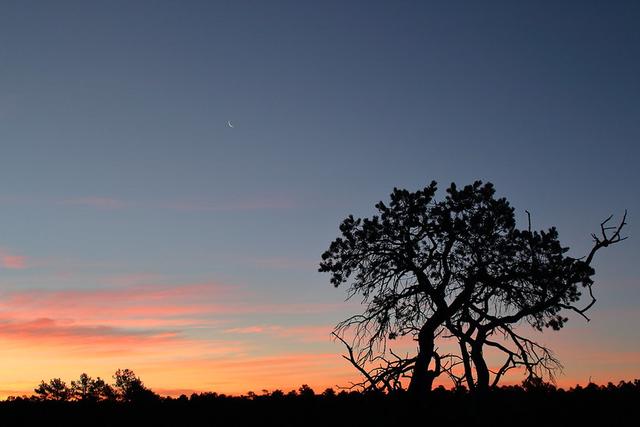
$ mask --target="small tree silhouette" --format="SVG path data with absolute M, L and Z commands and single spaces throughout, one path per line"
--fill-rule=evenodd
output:
M 145 386 L 140 378 L 136 376 L 132 370 L 128 369 L 118 369 L 115 373 L 113 377 L 115 381 L 114 386 L 117 395 L 119 399 L 125 402 L 140 403 L 144 403 L 158 400 L 159 396 Z
M 298 395 L 305 398 L 311 398 L 315 396 L 315 392 L 309 385 L 305 384 L 304 384 L 299 387 L 298 391 Z
M 115 400 L 116 395 L 112 387 L 99 377 L 95 379 L 92 378 L 85 373 L 83 373 L 77 381 L 71 381 L 71 389 L 74 400 L 86 402 L 94 402 L 104 400 Z
M 67 386 L 65 382 L 59 378 L 53 378 L 47 383 L 41 381 L 40 385 L 34 390 L 37 396 L 38 401 L 39 400 L 69 401 L 72 396 L 72 390 Z

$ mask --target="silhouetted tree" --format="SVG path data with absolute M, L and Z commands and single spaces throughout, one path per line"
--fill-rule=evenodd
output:
M 409 390 L 418 393 L 430 391 L 434 378 L 446 371 L 459 387 L 463 378 L 455 375 L 453 368 L 462 364 L 466 381 L 472 390 L 486 390 L 490 372 L 484 357 L 484 349 L 489 345 L 509 355 L 505 364 L 496 374 L 494 384 L 509 368 L 523 365 L 532 377 L 542 368 L 554 369 L 557 362 L 546 348 L 516 332 L 513 328 L 524 320 L 540 330 L 545 327 L 561 328 L 565 321 L 561 310 L 572 310 L 582 314 L 592 306 L 594 300 L 584 308 L 575 307 L 581 296 L 579 285 L 591 290 L 593 270 L 589 265 L 596 250 L 622 240 L 620 233 L 624 219 L 611 237 L 606 235 L 607 228 L 602 224 L 603 237 L 599 239 L 585 261 L 564 256 L 567 249 L 560 245 L 555 228 L 542 233 L 516 229 L 513 209 L 504 198 L 495 199 L 493 184 L 477 181 L 460 190 L 452 183 L 444 200 L 435 201 L 436 183 L 416 192 L 394 188 L 389 205 L 382 202 L 375 204 L 379 214 L 367 219 L 347 217 L 340 226 L 341 237 L 335 239 L 323 255 L 319 271 L 330 273 L 333 286 L 348 283 L 348 298 L 359 295 L 365 305 L 364 313 L 349 318 L 337 325 L 333 335 L 347 346 L 349 360 L 365 378 L 357 385 L 369 390 L 384 389 L 389 391 L 401 388 L 402 377 L 410 377 Z M 417 343 L 416 355 L 399 356 L 387 348 L 387 340 L 410 335 Z M 435 342 L 446 335 L 459 341 L 460 354 L 439 354 Z M 501 332 L 514 347 L 510 348 L 489 338 L 496 332 Z
M 299 387 L 298 391 L 298 395 L 302 397 L 311 398 L 315 396 L 315 392 L 311 387 L 306 384 L 304 384 Z
M 77 381 L 71 381 L 71 388 L 73 397 L 75 400 L 87 402 L 94 402 L 102 400 L 113 400 L 116 398 L 116 394 L 112 387 L 99 377 L 95 379 L 92 378 L 85 373 L 83 373 Z
M 277 389 L 272 392 L 271 391 L 270 397 L 279 399 L 283 397 L 284 397 L 284 393 L 282 390 L 278 389 Z
M 145 387 L 141 379 L 135 375 L 134 371 L 127 369 L 118 369 L 113 377 L 115 381 L 114 386 L 117 395 L 119 399 L 125 402 L 129 402 L 140 403 L 154 401 L 160 398 L 153 391 Z
M 76 400 L 83 401 L 87 401 L 92 400 L 91 397 L 90 390 L 92 379 L 86 373 L 82 373 L 78 381 L 72 380 L 71 383 L 72 394 Z
M 38 400 L 44 400 L 67 401 L 72 397 L 72 392 L 70 388 L 66 384 L 66 383 L 59 378 L 53 378 L 47 383 L 41 381 L 40 385 L 34 390 L 37 396 L 36 396 Z

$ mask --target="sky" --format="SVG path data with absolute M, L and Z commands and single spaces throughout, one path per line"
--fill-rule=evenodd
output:
M 338 234 L 338 225 L 346 215 L 371 216 L 377 201 L 386 199 L 394 187 L 417 190 L 436 179 L 442 191 L 451 181 L 463 186 L 477 179 L 493 182 L 499 196 L 508 197 L 523 227 L 525 210 L 531 211 L 534 228 L 557 227 L 572 256 L 586 255 L 601 219 L 628 211 L 628 240 L 597 255 L 596 303 L 589 323 L 574 317 L 562 331 L 542 334 L 566 367 L 559 385 L 638 378 L 640 370 L 640 245 L 637 237 L 640 175 L 640 3 L 633 1 L 485 1 L 206 1 L 4 2 L 0 0 L 0 397 L 30 393 L 40 380 L 59 377 L 69 381 L 83 372 L 109 379 L 116 368 L 132 368 L 148 386 L 164 395 L 208 391 L 237 394 L 252 391 L 345 385 L 357 376 L 328 334 L 336 323 L 363 308 L 355 301 L 345 303 L 345 289 L 330 286 L 328 276 L 317 272 L 321 254 Z

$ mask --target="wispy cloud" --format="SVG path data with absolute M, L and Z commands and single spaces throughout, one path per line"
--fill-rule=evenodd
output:
M 45 344 L 66 345 L 73 343 L 81 343 L 87 346 L 113 345 L 124 346 L 134 343 L 140 345 L 146 342 L 160 343 L 177 338 L 180 334 L 176 331 L 166 330 L 134 330 L 101 325 L 91 326 L 77 325 L 72 321 L 63 321 L 46 318 L 40 318 L 25 322 L 6 320 L 0 320 L 0 338 L 24 341 L 36 341 L 41 345 Z
M 18 269 L 18 270 L 27 268 L 27 258 L 21 255 L 17 255 L 6 249 L 0 248 L 0 266 L 7 269 Z
M 56 291 L 46 290 L 31 290 L 4 292 L 0 301 L 0 312 L 5 317 L 26 321 L 38 318 L 71 319 L 78 323 L 91 325 L 100 324 L 112 325 L 114 324 L 135 326 L 142 320 L 147 327 L 154 322 L 156 327 L 161 327 L 167 323 L 175 324 L 176 319 L 182 319 L 182 324 L 186 324 L 189 319 L 196 324 L 200 315 L 215 313 L 217 305 L 215 301 L 229 289 L 214 282 L 178 285 L 143 285 L 112 288 L 61 290 Z
M 225 329 L 225 333 L 237 335 L 265 335 L 280 338 L 292 338 L 304 342 L 326 342 L 330 340 L 333 325 L 306 325 L 296 326 L 274 325 L 252 325 L 250 326 L 238 327 Z
M 253 198 L 231 201 L 218 200 L 220 201 L 175 201 L 155 204 L 156 207 L 167 209 L 190 212 L 214 212 L 237 211 L 272 210 L 277 209 L 289 209 L 295 207 L 295 203 L 290 198 L 276 197 L 262 197 L 258 198 Z
M 175 324 L 176 319 L 182 319 L 184 325 L 190 318 L 193 324 L 198 324 L 206 319 L 209 321 L 250 314 L 265 314 L 286 315 L 322 313 L 334 311 L 343 304 L 325 303 L 278 303 L 264 302 L 262 297 L 242 289 L 215 282 L 200 283 L 144 285 L 105 287 L 96 289 L 47 290 L 43 289 L 19 290 L 0 292 L 0 312 L 15 319 L 30 320 L 37 318 L 71 319 L 88 324 L 108 324 L 129 322 L 133 325 L 142 320 L 149 322 L 155 318 L 158 327 L 168 323 Z
M 71 199 L 68 199 L 61 201 L 61 204 L 68 205 L 82 206 L 100 209 L 119 209 L 130 206 L 134 206 L 130 202 L 126 202 L 122 200 L 112 198 L 104 197 L 90 196 L 88 197 L 83 197 Z
M 241 351 L 244 347 L 232 337 L 223 341 L 210 337 L 204 339 L 195 337 L 189 332 L 199 328 L 217 328 L 223 320 L 212 316 L 217 306 L 215 300 L 227 291 L 225 286 L 214 283 L 197 283 L 180 285 L 150 285 L 87 290 L 63 290 L 59 291 L 35 290 L 4 292 L 0 299 L 0 340 L 4 347 L 52 351 L 58 354 L 71 353 L 85 357 L 119 357 L 125 354 L 145 354 L 149 357 L 173 358 L 177 355 L 212 354 Z

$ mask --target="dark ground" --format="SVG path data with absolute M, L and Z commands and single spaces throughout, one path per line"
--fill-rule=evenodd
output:
M 0 402 L 0 425 L 7 426 L 243 426 L 253 425 L 300 426 L 392 426 L 396 425 L 447 426 L 467 425 L 474 426 L 555 426 L 588 425 L 617 426 L 640 425 L 640 380 L 617 385 L 601 386 L 592 385 L 567 391 L 549 390 L 524 390 L 518 387 L 507 387 L 496 390 L 482 398 L 462 392 L 436 390 L 426 399 L 415 399 L 405 394 L 390 395 L 347 393 L 315 395 L 311 392 L 284 395 L 280 394 L 246 397 L 229 397 L 213 393 L 132 403 L 108 402 L 65 402 L 22 399 Z

